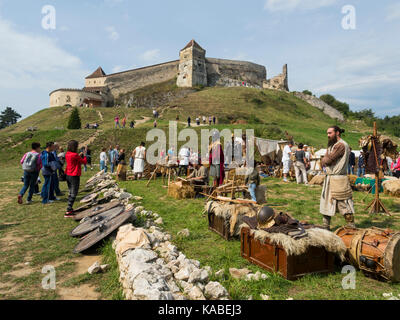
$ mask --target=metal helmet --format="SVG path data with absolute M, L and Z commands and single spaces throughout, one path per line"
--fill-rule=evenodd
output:
M 274 217 L 274 211 L 271 207 L 265 206 L 263 206 L 259 211 L 257 215 L 257 220 L 260 225 L 263 225 L 271 221 Z

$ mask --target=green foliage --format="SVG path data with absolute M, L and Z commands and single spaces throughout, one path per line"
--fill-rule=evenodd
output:
M 342 113 L 346 116 L 348 116 L 350 112 L 350 109 L 348 104 L 335 99 L 335 97 L 329 94 L 325 94 L 325 95 L 320 96 L 320 99 L 329 105 L 336 109 Z
M 301 91 L 303 92 L 301 93 L 306 94 L 312 96 L 312 92 L 308 90 Z
M 71 114 L 70 115 L 68 122 L 67 128 L 70 129 L 81 129 L 81 120 L 79 114 L 79 112 L 77 108 L 74 108 Z
M 0 117 L 0 129 L 2 129 L 12 125 L 16 123 L 19 118 L 22 116 L 10 107 L 8 107 L 3 111 L 1 112 Z

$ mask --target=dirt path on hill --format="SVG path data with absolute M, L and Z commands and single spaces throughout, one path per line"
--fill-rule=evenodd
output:
M 94 135 L 93 135 L 85 141 L 81 143 L 80 142 L 80 146 L 87 146 L 93 143 L 98 136 L 103 132 L 103 130 L 97 129 Z
M 145 123 L 146 122 L 152 118 L 150 117 L 141 117 L 144 119 L 139 120 L 135 120 L 135 126 L 141 124 Z

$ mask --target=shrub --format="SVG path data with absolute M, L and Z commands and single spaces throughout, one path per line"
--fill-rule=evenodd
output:
M 67 128 L 70 129 L 81 129 L 81 122 L 78 109 L 75 107 L 70 115 L 68 122 Z

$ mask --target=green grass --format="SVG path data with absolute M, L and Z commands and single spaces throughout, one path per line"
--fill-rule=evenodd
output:
M 203 266 L 208 265 L 215 271 L 225 269 L 225 280 L 220 281 L 228 290 L 233 299 L 247 299 L 251 296 L 255 299 L 261 299 L 260 294 L 266 294 L 272 299 L 286 299 L 290 297 L 297 299 L 383 299 L 382 293 L 389 292 L 400 295 L 400 284 L 393 284 L 377 281 L 366 277 L 360 272 L 356 272 L 356 290 L 343 290 L 342 285 L 342 280 L 345 275 L 340 273 L 341 269 L 337 269 L 335 273 L 327 275 L 310 275 L 295 281 L 288 281 L 275 274 L 270 274 L 269 279 L 256 282 L 248 282 L 231 278 L 228 270 L 233 267 L 238 268 L 246 267 L 254 271 L 268 272 L 252 264 L 240 256 L 240 240 L 227 241 L 209 230 L 207 216 L 201 214 L 204 209 L 204 200 L 197 199 L 191 200 L 176 200 L 166 195 L 166 189 L 161 186 L 161 180 L 151 181 L 147 189 L 145 185 L 146 181 L 120 183 L 120 185 L 135 195 L 143 197 L 142 203 L 146 209 L 158 213 L 163 219 L 164 223 L 163 227 L 172 235 L 172 240 L 184 254 L 190 258 L 199 260 Z M 268 185 L 268 203 L 279 207 L 274 207 L 291 214 L 297 219 L 320 224 L 322 219 L 319 213 L 319 199 L 321 191 L 321 187 L 308 187 L 294 183 L 284 184 L 278 179 L 264 179 L 263 183 Z M 366 200 L 362 202 L 365 197 L 364 193 L 355 192 L 356 224 L 361 227 L 379 226 L 386 228 L 400 229 L 400 200 L 382 196 L 384 203 L 393 214 L 393 217 L 376 216 L 371 218 L 364 209 L 373 196 L 368 196 Z M 333 229 L 343 225 L 343 217 L 335 216 L 332 220 Z M 187 239 L 177 236 L 178 231 L 188 227 L 190 235 Z
M 2 200 L 0 204 L 0 283 L 7 284 L 5 289 L 0 286 L 0 299 L 60 299 L 59 290 L 41 290 L 41 281 L 45 275 L 41 273 L 42 267 L 46 265 L 55 265 L 57 287 L 74 287 L 87 283 L 99 289 L 100 297 L 104 299 L 123 298 L 118 282 L 119 275 L 115 257 L 110 250 L 111 246 L 111 240 L 104 241 L 97 251 L 102 256 L 103 263 L 109 263 L 111 267 L 106 273 L 91 275 L 85 273 L 71 278 L 71 274 L 75 271 L 77 266 L 75 260 L 84 256 L 80 254 L 73 254 L 72 250 L 79 240 L 71 237 L 69 233 L 78 223 L 63 217 L 66 207 L 66 196 L 61 197 L 62 201 L 47 205 L 41 205 L 39 196 L 34 196 L 34 205 L 18 205 L 16 201 L 17 194 L 22 186 L 20 179 L 22 173 L 20 167 L 7 167 L 0 171 L 0 196 Z M 81 185 L 94 173 L 90 171 L 83 174 Z M 61 182 L 61 190 L 67 195 L 67 188 L 65 182 Z M 79 200 L 86 194 L 79 194 L 76 205 L 79 205 Z M 6 242 L 10 246 L 5 246 Z M 29 261 L 29 265 L 24 264 Z

